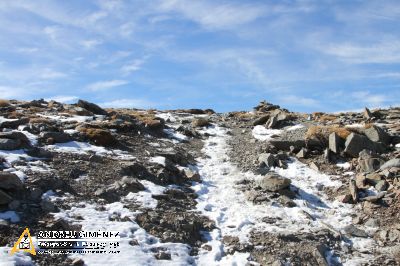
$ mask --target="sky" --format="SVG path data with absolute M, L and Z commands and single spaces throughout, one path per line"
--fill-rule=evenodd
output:
M 0 98 L 26 100 L 45 98 L 73 104 L 80 98 L 94 102 L 104 107 L 152 108 L 163 109 L 192 108 L 211 108 L 219 112 L 238 110 L 250 110 L 263 99 L 294 111 L 308 112 L 317 111 L 331 112 L 400 105 L 400 1 L 300 0 L 264 1 L 246 0 L 128 0 L 124 1 L 90 0 L 49 1 L 45 0 L 0 0 Z

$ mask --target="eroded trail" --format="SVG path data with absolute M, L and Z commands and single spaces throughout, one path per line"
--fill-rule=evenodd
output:
M 352 237 L 348 238 L 340 234 L 351 222 L 351 214 L 357 211 L 350 206 L 334 201 L 329 201 L 322 189 L 326 187 L 338 187 L 340 183 L 332 180 L 329 176 L 315 171 L 295 159 L 289 160 L 287 169 L 275 168 L 271 170 L 291 180 L 290 190 L 296 194 L 294 201 L 297 206 L 287 207 L 283 206 L 276 202 L 271 202 L 260 204 L 255 204 L 247 199 L 245 193 L 239 189 L 241 183 L 252 182 L 257 182 L 262 176 L 247 172 L 241 172 L 230 160 L 228 153 L 230 147 L 227 143 L 228 135 L 228 129 L 216 126 L 203 131 L 211 136 L 205 142 L 204 152 L 205 158 L 200 160 L 199 167 L 203 182 L 193 187 L 199 195 L 197 207 L 202 213 L 215 221 L 217 228 L 210 233 L 208 245 L 213 248 L 209 251 L 203 249 L 197 259 L 198 265 L 205 265 L 211 262 L 221 265 L 245 265 L 248 261 L 252 261 L 252 250 L 266 248 L 261 246 L 253 247 L 250 234 L 258 232 L 267 232 L 271 234 L 284 235 L 318 234 L 322 231 L 327 231 L 336 236 L 339 240 L 321 252 L 329 264 L 357 265 L 368 262 L 369 256 L 364 252 L 373 247 L 374 242 L 371 238 Z M 226 243 L 233 238 L 239 240 L 240 244 L 233 250 Z M 340 252 L 344 246 L 352 247 L 353 253 L 349 255 Z M 284 262 L 290 264 L 290 260 Z

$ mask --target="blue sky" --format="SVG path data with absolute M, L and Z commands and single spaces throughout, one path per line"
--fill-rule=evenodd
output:
M 182 0 L 82 1 L 10 0 L 0 2 L 0 98 L 33 99 L 42 98 L 70 102 L 83 98 L 107 107 L 129 107 L 166 109 L 181 108 L 213 108 L 218 111 L 249 110 L 263 99 L 278 104 L 294 111 L 331 111 L 352 110 L 368 107 L 399 105 L 400 83 L 400 1 L 257 1 Z

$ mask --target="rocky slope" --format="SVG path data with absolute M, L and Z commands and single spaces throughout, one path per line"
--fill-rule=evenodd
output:
M 167 111 L 124 109 L 103 109 L 96 105 L 82 100 L 72 105 L 40 100 L 28 102 L 0 100 L 0 265 L 277 265 L 400 265 L 399 189 L 400 185 L 400 108 L 351 113 L 331 114 L 318 113 L 308 114 L 294 113 L 263 101 L 250 112 L 236 112 L 217 114 L 210 110 L 175 110 Z M 99 256 L 95 254 L 45 255 L 30 256 L 22 253 L 9 257 L 8 252 L 26 226 L 34 237 L 39 230 L 111 230 L 121 232 L 120 254 Z

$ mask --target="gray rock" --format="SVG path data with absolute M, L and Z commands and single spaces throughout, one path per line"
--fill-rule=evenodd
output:
M 386 151 L 386 146 L 380 143 L 370 141 L 366 136 L 354 133 L 351 133 L 347 138 L 345 144 L 345 148 L 344 152 L 349 155 L 353 157 L 358 157 L 360 152 L 365 149 L 370 150 L 374 152 L 382 153 Z
M 17 140 L 9 139 L 0 139 L 0 150 L 15 150 L 20 148 L 21 146 L 21 142 Z
M 77 106 L 81 107 L 95 114 L 102 115 L 107 115 L 107 111 L 106 111 L 97 105 L 93 103 L 88 102 L 83 100 L 79 100 L 77 104 Z
M 349 188 L 351 196 L 352 196 L 354 204 L 355 203 L 357 203 L 359 199 L 358 193 L 358 189 L 356 185 L 356 181 L 354 180 L 350 180 Z
M 269 115 L 265 115 L 263 116 L 262 116 L 254 120 L 253 125 L 254 126 L 265 124 L 268 120 L 270 116 Z
M 387 145 L 389 144 L 391 140 L 391 136 L 387 133 L 381 128 L 375 125 L 367 129 L 365 129 L 364 133 L 371 141 L 375 142 L 379 142 L 383 143 Z
M 18 148 L 27 147 L 31 147 L 31 144 L 29 140 L 26 135 L 21 132 L 15 131 L 12 131 L 8 132 L 0 132 L 0 139 L 10 139 L 15 141 L 19 144 Z
M 21 189 L 23 187 L 23 183 L 22 182 L 18 176 L 12 173 L 6 172 L 0 172 L 0 188 L 8 190 L 12 189 L 13 190 Z
M 382 180 L 380 181 L 375 185 L 375 189 L 379 192 L 385 191 L 389 188 L 389 184 L 386 180 Z
M 41 135 L 41 137 L 46 139 L 51 138 L 53 139 L 55 143 L 63 143 L 71 141 L 72 139 L 69 134 L 68 134 L 61 132 L 43 132 L 39 135 Z
M 266 127 L 271 129 L 275 127 L 278 123 L 278 120 L 276 116 L 274 116 L 270 118 L 269 119 L 266 124 Z
M 379 227 L 379 222 L 378 220 L 373 218 L 369 218 L 365 223 L 366 226 L 371 227 L 375 227 L 373 228 Z
M 0 205 L 3 205 L 8 204 L 13 201 L 12 197 L 2 190 L 0 188 Z
M 287 178 L 277 175 L 279 174 L 271 173 L 258 180 L 257 185 L 261 187 L 263 189 L 270 191 L 278 191 L 289 187 L 291 183 L 291 180 Z
M 382 159 L 376 158 L 371 158 L 369 159 L 359 159 L 359 162 L 360 170 L 365 173 L 369 173 L 378 170 L 383 163 L 384 162 Z
M 366 107 L 365 106 L 364 114 L 363 114 L 365 119 L 369 120 L 373 118 L 374 118 L 374 117 L 370 110 Z
M 309 166 L 310 168 L 316 171 L 319 171 L 320 169 L 319 165 L 317 163 L 313 162 L 311 162 Z
M 44 199 L 40 202 L 40 204 L 42 209 L 46 212 L 58 212 L 59 210 L 57 206 L 52 202 L 50 200 Z
M 270 167 L 274 167 L 276 164 L 276 160 L 273 154 L 269 153 L 264 153 L 259 155 L 258 160 L 261 164 L 265 164 L 265 166 Z
M 296 155 L 297 158 L 306 158 L 308 154 L 308 150 L 304 148 L 301 148 L 300 150 Z
M 353 225 L 349 225 L 344 228 L 344 232 L 348 235 L 359 237 L 365 238 L 369 237 L 367 233 L 364 231 L 358 228 Z
M 381 171 L 389 168 L 396 167 L 400 167 L 400 159 L 396 158 L 394 158 L 390 160 L 383 164 L 380 168 Z
M 27 124 L 29 121 L 29 119 L 27 118 L 23 118 L 19 119 L 10 121 L 5 121 L 1 123 L 0 122 L 0 127 L 3 128 L 9 128 L 16 129 L 21 125 Z
M 192 126 L 195 127 L 208 127 L 210 124 L 208 120 L 204 118 L 197 118 L 192 121 Z
M 344 145 L 344 143 L 343 139 L 338 136 L 335 132 L 334 132 L 329 135 L 329 150 L 337 154 L 339 154 Z

